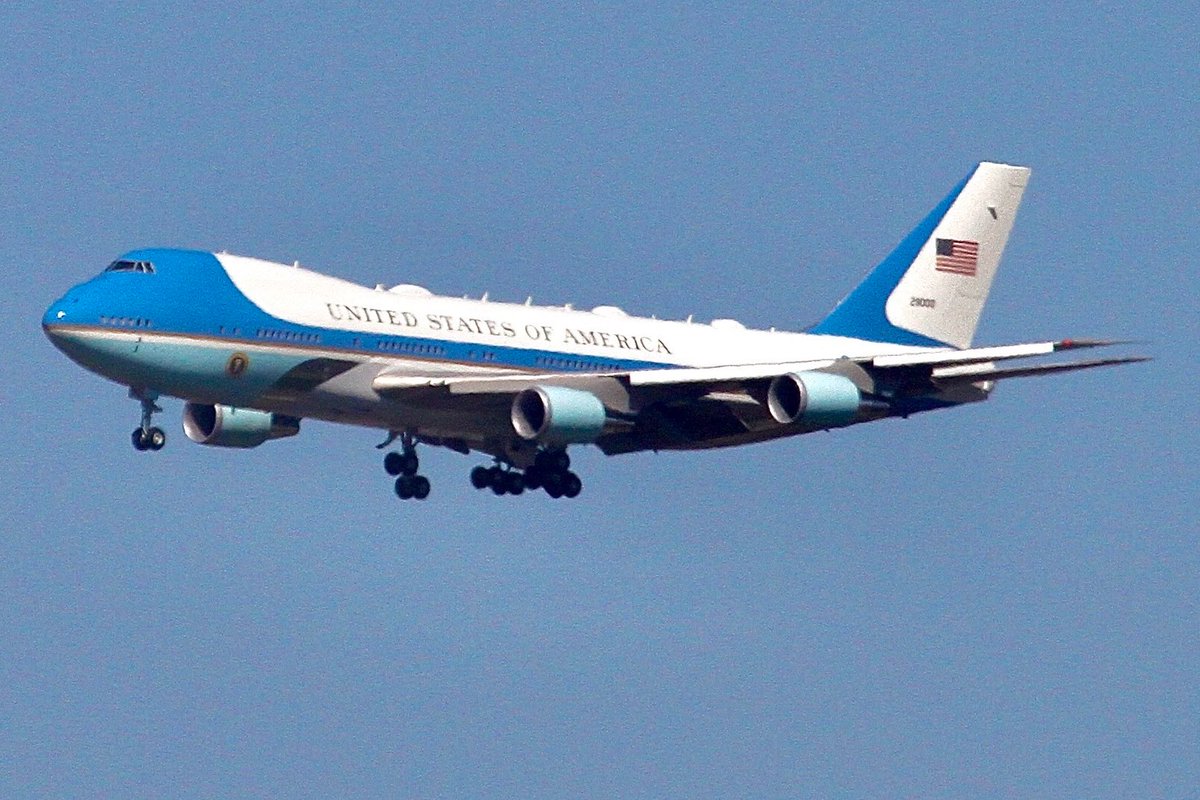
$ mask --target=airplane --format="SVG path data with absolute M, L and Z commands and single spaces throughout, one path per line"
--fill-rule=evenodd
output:
M 384 466 L 400 499 L 426 499 L 431 483 L 420 471 L 418 444 L 481 453 L 493 460 L 470 471 L 472 486 L 507 496 L 540 489 L 553 498 L 578 496 L 583 481 L 570 467 L 569 446 L 592 444 L 608 455 L 735 446 L 986 401 L 998 380 L 1145 361 L 1139 356 L 1050 363 L 1013 361 L 1122 342 L 1073 339 L 973 348 L 974 335 L 1030 174 L 1026 167 L 981 161 L 823 320 L 803 332 L 749 329 L 731 318 L 702 323 L 632 316 L 614 305 L 586 310 L 441 296 L 412 284 L 365 286 L 304 268 L 220 252 L 148 248 L 128 252 L 48 306 L 43 331 L 57 348 L 85 368 L 126 387 L 141 406 L 141 421 L 130 437 L 137 451 L 160 451 L 167 437 L 152 421 L 162 395 L 183 399 L 183 431 L 193 443 L 243 449 L 297 434 L 305 418 L 386 430 Z

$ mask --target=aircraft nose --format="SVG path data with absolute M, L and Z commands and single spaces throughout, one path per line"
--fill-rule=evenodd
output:
M 63 301 L 59 300 L 51 304 L 46 310 L 42 319 L 42 327 L 47 336 L 53 339 L 55 335 L 55 328 L 62 324 L 67 315 Z
M 43 331 L 49 340 L 56 345 L 60 345 L 65 334 L 64 327 L 72 322 L 72 308 L 78 305 L 79 299 L 74 292 L 69 292 L 62 297 L 50 304 L 43 315 L 42 322 Z

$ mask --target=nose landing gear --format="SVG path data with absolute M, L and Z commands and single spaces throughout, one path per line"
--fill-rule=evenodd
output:
M 157 412 L 161 412 L 162 408 L 156 405 L 157 393 L 130 390 L 130 396 L 140 401 L 142 410 L 141 423 L 139 427 L 134 429 L 131 434 L 131 442 L 134 448 L 139 451 L 159 451 L 165 446 L 166 440 L 165 432 L 161 428 L 152 425 L 152 415 Z

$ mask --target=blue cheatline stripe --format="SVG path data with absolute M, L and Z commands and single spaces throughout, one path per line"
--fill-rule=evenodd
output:
M 545 349 L 528 349 L 488 343 L 473 343 L 302 325 L 281 320 L 263 311 L 239 291 L 212 252 L 170 249 L 142 249 L 122 255 L 123 260 L 153 262 L 156 274 L 120 272 L 104 273 L 89 281 L 79 295 L 83 303 L 67 306 L 71 315 L 62 323 L 105 326 L 103 318 L 148 318 L 151 324 L 141 330 L 148 334 L 183 334 L 239 345 L 295 347 L 307 350 L 334 350 L 363 357 L 379 356 L 548 372 L 596 372 L 672 368 L 677 364 Z
M 946 347 L 946 343 L 895 326 L 886 317 L 886 302 L 940 222 L 977 170 L 977 165 L 899 244 L 826 318 L 810 329 L 809 333 L 842 336 L 904 345 Z

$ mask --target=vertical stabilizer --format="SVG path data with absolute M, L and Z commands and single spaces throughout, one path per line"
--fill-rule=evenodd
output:
M 910 345 L 970 347 L 1030 173 L 1029 168 L 985 162 L 979 164 L 829 315 L 810 332 Z

